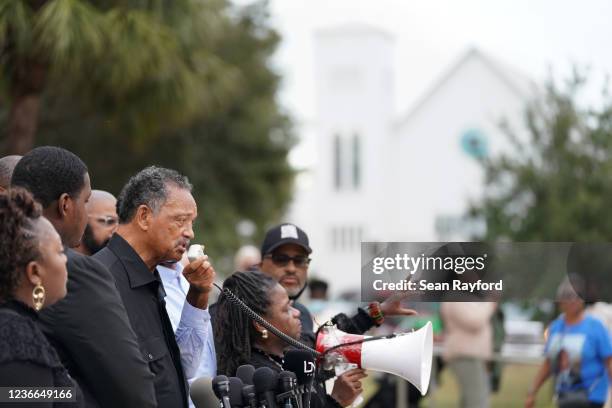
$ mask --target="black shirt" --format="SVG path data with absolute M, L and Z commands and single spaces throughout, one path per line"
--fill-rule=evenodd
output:
M 140 407 L 147 408 L 156 406 L 153 376 L 142 354 L 135 334 L 132 328 L 126 311 L 111 274 L 101 263 L 67 248 L 66 253 L 68 258 L 67 267 L 68 273 L 67 296 L 50 307 L 45 307 L 39 315 L 43 331 L 58 352 L 62 362 L 81 387 L 85 396 L 86 407 L 108 407 L 117 408 Z
M 158 407 L 163 408 L 187 407 L 188 403 L 187 393 L 188 387 L 184 375 L 180 359 L 180 353 L 168 315 L 165 307 L 163 286 L 157 270 L 152 271 L 148 269 L 145 263 L 129 244 L 118 234 L 114 234 L 106 247 L 93 256 L 105 265 L 114 277 L 116 286 L 123 300 L 130 322 L 137 336 L 141 351 L 155 377 L 154 384 Z
M 36 312 L 21 302 L 11 301 L 0 306 L 0 386 L 31 387 L 73 387 L 76 401 L 66 402 L 18 403 L 14 406 L 61 407 L 83 407 L 83 397 L 61 362 L 55 350 L 48 341 L 38 326 Z M 5 404 L 10 407 L 14 404 Z

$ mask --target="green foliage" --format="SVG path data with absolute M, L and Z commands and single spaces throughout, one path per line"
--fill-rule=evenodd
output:
M 485 236 L 475 238 L 491 242 L 502 241 L 529 242 L 608 242 L 612 241 L 612 220 L 609 216 L 609 209 L 612 199 L 612 103 L 604 87 L 602 104 L 596 108 L 584 108 L 578 103 L 586 84 L 585 78 L 576 73 L 561 89 L 550 80 L 539 98 L 528 106 L 525 117 L 525 130 L 521 134 L 505 125 L 504 129 L 512 148 L 500 155 L 483 161 L 486 182 L 484 198 L 471 206 L 470 215 L 486 220 L 487 230 Z M 567 267 L 565 259 L 543 257 L 541 253 L 529 261 L 532 270 L 538 271 L 527 284 L 522 277 L 514 289 L 531 291 L 535 309 L 534 318 L 549 321 L 551 312 L 538 310 L 538 299 L 551 299 Z M 511 275 L 505 283 L 512 284 Z
M 236 79 L 236 69 L 212 52 L 218 45 L 231 22 L 226 13 L 229 6 L 222 0 L 200 0 L 144 1 L 132 0 L 98 1 L 76 0 L 3 0 L 0 5 L 0 66 L 2 72 L 4 97 L 8 98 L 11 94 L 8 90 L 20 81 L 27 83 L 28 79 L 23 77 L 24 67 L 31 61 L 46 67 L 46 83 L 49 88 L 57 87 L 72 88 L 81 99 L 79 104 L 104 113 L 116 129 L 145 139 L 149 134 L 188 124 L 203 113 L 214 114 L 219 105 L 232 98 L 239 83 Z M 166 119 L 162 122 L 154 119 L 163 114 Z
M 472 206 L 471 215 L 485 218 L 487 225 L 486 240 L 493 241 L 501 239 L 515 241 L 558 241 L 607 242 L 612 240 L 612 218 L 608 217 L 612 194 L 612 102 L 604 90 L 604 104 L 597 108 L 584 109 L 576 102 L 585 86 L 585 80 L 578 73 L 560 90 L 551 80 L 541 98 L 529 105 L 525 116 L 526 134 L 519 137 L 513 128 L 504 127 L 513 149 L 483 162 L 486 174 L 485 196 L 482 201 Z
M 75 11 L 75 5 L 96 11 L 98 28 L 90 26 L 90 39 L 78 39 L 93 44 L 96 32 L 103 33 L 101 51 L 92 48 L 85 52 L 101 56 L 76 62 L 66 56 L 82 46 L 62 36 L 63 45 L 53 38 L 59 27 L 48 31 L 47 39 L 62 70 L 55 72 L 45 91 L 36 145 L 51 144 L 66 147 L 81 156 L 89 167 L 93 186 L 117 194 L 130 176 L 147 165 L 155 164 L 177 169 L 187 175 L 193 183 L 199 214 L 196 230 L 196 241 L 204 243 L 220 272 L 229 272 L 231 268 L 229 259 L 246 238 L 239 237 L 236 231 L 238 220 L 250 219 L 258 228 L 252 242 L 257 243 L 270 223 L 278 221 L 291 197 L 293 174 L 287 160 L 288 151 L 294 143 L 289 118 L 281 111 L 276 99 L 280 78 L 271 68 L 270 59 L 280 40 L 278 34 L 269 27 L 266 2 L 258 2 L 246 8 L 240 8 L 215 0 L 206 2 L 181 0 L 149 2 L 127 1 L 102 1 L 85 3 L 81 0 L 50 0 L 57 7 L 72 7 L 70 12 L 47 11 L 57 26 L 71 15 L 87 13 L 82 9 Z M 136 6 L 141 3 L 148 4 L 147 8 Z

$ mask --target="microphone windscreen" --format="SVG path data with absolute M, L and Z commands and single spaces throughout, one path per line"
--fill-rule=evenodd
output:
M 237 369 L 236 373 L 236 377 L 240 378 L 245 385 L 253 385 L 253 375 L 255 371 L 255 370 L 254 366 L 250 365 L 242 365 Z
M 216 396 L 213 390 L 212 385 L 212 379 L 208 377 L 202 377 L 197 379 L 191 384 L 190 389 L 190 396 L 196 408 L 202 408 L 219 407 L 219 400 Z
M 241 407 L 244 405 L 242 391 L 243 387 L 243 383 L 241 379 L 236 377 L 229 377 L 229 384 L 230 390 L 229 394 L 230 404 L 233 407 Z
M 291 349 L 287 351 L 284 356 L 283 368 L 296 374 L 298 385 L 309 385 L 313 382 L 315 373 L 315 359 L 312 354 L 304 350 Z
M 281 392 L 285 392 L 290 391 L 293 387 L 295 381 L 297 383 L 296 376 L 293 372 L 287 371 L 283 371 L 278 374 L 278 390 Z
M 221 399 L 225 396 L 227 396 L 229 392 L 229 380 L 227 376 L 223 375 L 217 375 L 212 381 L 212 387 L 213 391 L 218 398 Z
M 278 376 L 273 370 L 268 367 L 261 367 L 256 369 L 253 376 L 253 384 L 255 388 L 257 394 L 262 394 L 269 391 L 275 391 L 278 380 Z
M 255 387 L 252 385 L 244 385 L 243 388 L 242 393 L 243 397 L 244 405 L 249 406 L 251 401 L 251 400 L 255 400 L 255 395 L 256 397 L 255 391 Z

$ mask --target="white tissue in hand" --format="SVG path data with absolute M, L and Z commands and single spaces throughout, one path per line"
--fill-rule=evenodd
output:
M 204 245 L 196 244 L 194 244 L 190 246 L 188 251 L 187 256 L 190 262 L 192 262 L 197 259 L 204 256 Z

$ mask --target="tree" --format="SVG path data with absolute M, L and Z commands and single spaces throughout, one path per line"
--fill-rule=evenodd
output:
M 577 102 L 586 84 L 586 79 L 577 72 L 561 89 L 551 80 L 538 100 L 530 103 L 526 111 L 526 134 L 519 134 L 505 125 L 504 130 L 513 149 L 481 162 L 485 170 L 485 193 L 481 201 L 471 205 L 470 216 L 486 220 L 487 229 L 485 236 L 476 238 L 491 242 L 580 242 L 559 250 L 548 247 L 551 252 L 547 255 L 540 250 L 531 251 L 526 259 L 512 259 L 507 262 L 520 261 L 518 266 L 506 265 L 506 271 L 517 271 L 504 282 L 504 292 L 519 294 L 518 298 L 554 299 L 557 286 L 566 273 L 581 275 L 588 284 L 590 293 L 601 299 L 603 282 L 609 281 L 610 245 L 592 243 L 604 243 L 612 241 L 612 220 L 609 215 L 612 197 L 612 102 L 604 86 L 602 105 L 595 108 L 584 108 Z
M 483 238 L 489 241 L 504 239 L 515 241 L 612 241 L 612 219 L 609 215 L 609 207 L 612 200 L 612 103 L 605 89 L 603 93 L 604 102 L 600 108 L 582 108 L 576 102 L 586 83 L 586 79 L 576 72 L 572 80 L 567 81 L 565 88 L 560 89 L 550 80 L 542 97 L 529 105 L 526 114 L 527 136 L 522 137 L 506 126 L 505 130 L 513 149 L 498 156 L 483 161 L 485 172 L 485 194 L 481 201 L 472 205 L 470 212 L 472 216 L 481 217 L 486 221 L 487 231 Z
M 219 40 L 230 18 L 223 14 L 227 4 L 221 0 L 124 1 L 114 0 L 1 0 L 0 5 L 0 64 L 2 69 L 0 91 L 10 107 L 7 114 L 5 152 L 23 154 L 34 145 L 43 93 L 51 87 L 71 88 L 85 106 L 105 114 L 108 120 L 119 128 L 144 138 L 174 125 L 187 123 L 202 112 L 210 111 L 231 92 L 235 79 L 234 70 L 211 51 Z M 163 114 L 165 119 L 163 125 L 154 119 Z
M 258 242 L 268 226 L 282 215 L 291 196 L 293 172 L 287 160 L 288 153 L 294 142 L 290 120 L 282 111 L 276 99 L 280 78 L 270 67 L 270 59 L 281 38 L 269 25 L 266 2 L 258 2 L 248 7 L 242 8 L 227 5 L 222 14 L 230 16 L 224 24 L 222 37 L 209 51 L 232 70 L 235 79 L 234 90 L 226 95 L 222 103 L 217 103 L 213 111 L 203 111 L 188 124 L 168 126 L 163 113 L 148 118 L 153 128 L 163 129 L 156 133 L 133 134 L 129 112 L 140 109 L 138 102 L 147 98 L 147 89 L 123 104 L 110 121 L 105 102 L 70 88 L 50 86 L 42 98 L 43 109 L 37 143 L 59 145 L 69 149 L 82 157 L 89 167 L 93 187 L 107 190 L 116 194 L 132 174 L 148 165 L 155 164 L 177 169 L 187 175 L 193 183 L 199 214 L 196 230 L 196 241 L 203 242 L 218 268 L 226 272 L 230 270 L 230 257 L 243 242 L 236 231 L 236 224 L 243 219 L 251 220 L 257 228 L 253 241 Z

